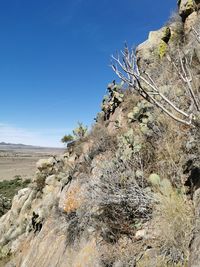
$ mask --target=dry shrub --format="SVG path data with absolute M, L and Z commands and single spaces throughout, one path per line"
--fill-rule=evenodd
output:
M 75 144 L 72 150 L 79 158 L 82 154 L 83 152 L 83 146 L 84 140 L 80 139 L 82 140 L 79 140 L 75 141 Z
M 93 127 L 89 136 L 92 143 L 93 141 L 93 145 L 88 154 L 88 156 L 91 160 L 95 158 L 94 157 L 109 150 L 110 151 L 114 152 L 116 148 L 116 135 L 112 135 L 110 134 L 105 126 L 98 123 L 96 123 Z
M 153 215 L 153 222 L 157 237 L 157 244 L 159 247 L 162 254 L 166 257 L 167 261 L 171 264 L 176 264 L 180 263 L 183 264 L 188 259 L 189 253 L 189 246 L 194 223 L 194 214 L 192 205 L 182 189 L 179 190 L 172 187 L 168 179 L 164 179 L 155 196 L 156 196 L 158 203 L 155 208 L 155 211 Z
M 141 101 L 142 98 L 140 96 L 133 94 L 134 93 L 130 90 L 132 89 L 129 89 L 125 91 L 124 94 L 123 104 L 122 109 L 123 107 L 123 112 L 124 116 L 128 116 L 127 115 L 135 106 L 137 106 L 138 102 Z
M 42 173 L 38 173 L 40 174 L 37 174 L 35 182 L 35 186 L 38 191 L 41 192 L 42 192 L 43 188 L 44 190 L 45 185 L 46 175 Z
M 100 232 L 102 238 L 108 242 L 114 243 L 123 235 L 130 235 L 134 234 L 138 220 L 142 223 L 150 219 L 152 211 L 152 195 L 144 188 L 138 185 L 135 179 L 133 171 L 121 162 L 115 161 L 106 164 L 102 170 L 102 174 L 100 177 L 96 177 L 89 185 L 88 189 L 89 205 L 91 205 L 91 216 L 93 219 L 93 224 L 98 232 Z
M 188 135 L 188 127 L 181 125 L 177 123 L 171 119 L 163 115 L 160 115 L 159 120 L 162 127 L 162 139 L 159 139 L 156 144 L 155 155 L 155 162 L 152 166 L 152 171 L 158 173 L 162 177 L 168 178 L 172 183 L 177 186 L 181 186 L 182 182 L 181 179 L 183 175 L 183 171 L 182 167 L 185 162 L 185 145 L 187 141 Z
M 122 266 L 131 267 L 135 266 L 136 259 L 139 254 L 144 250 L 145 244 L 143 241 L 137 241 L 137 242 L 132 239 L 126 237 L 122 237 L 124 238 L 119 239 L 117 243 L 113 244 L 105 243 L 101 244 L 101 254 L 102 266 Z

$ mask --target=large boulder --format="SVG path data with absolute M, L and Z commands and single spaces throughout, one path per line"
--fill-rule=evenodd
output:
M 143 67 L 144 63 L 146 65 L 150 65 L 153 61 L 154 63 L 155 55 L 155 51 L 158 47 L 163 35 L 163 29 L 162 29 L 155 31 L 151 31 L 149 34 L 148 39 L 137 47 L 137 53 L 138 63 L 140 67 Z
M 39 171 L 43 171 L 49 169 L 49 168 L 53 168 L 53 167 L 56 163 L 56 162 L 55 158 L 51 157 L 52 158 L 45 159 L 41 159 L 37 162 L 36 166 Z
M 192 28 L 196 23 L 198 19 L 198 14 L 195 10 L 195 12 L 192 12 L 186 19 L 184 25 L 184 32 L 186 36 L 189 32 L 190 34 L 190 32 Z
M 160 65 L 160 62 L 166 54 L 168 50 L 169 47 L 172 46 L 175 41 L 175 39 L 181 33 L 179 33 L 181 26 L 179 21 L 172 23 L 171 24 L 160 29 L 155 31 L 151 31 L 149 34 L 148 39 L 137 47 L 136 51 L 138 63 L 139 68 L 143 70 L 147 68 L 154 67 Z

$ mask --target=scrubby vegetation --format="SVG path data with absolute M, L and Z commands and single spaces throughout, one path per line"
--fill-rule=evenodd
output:
M 0 217 L 8 211 L 11 207 L 13 197 L 15 196 L 20 189 L 27 187 L 30 182 L 30 180 L 22 180 L 20 176 L 16 176 L 13 180 L 5 180 L 0 182 Z
M 61 140 L 62 143 L 67 143 L 73 141 L 74 139 L 72 135 L 67 135 L 63 136 L 63 138 Z
M 30 182 L 30 180 L 22 180 L 20 176 L 16 176 L 13 180 L 5 180 L 0 182 L 0 194 L 4 196 L 5 197 L 12 199 L 20 189 L 25 188 Z
M 70 134 L 68 135 L 63 136 L 62 140 L 61 138 L 61 142 L 67 144 L 73 141 L 78 140 L 83 138 L 87 135 L 88 129 L 88 127 L 83 125 L 83 123 L 78 122 L 78 126 L 73 130 L 73 135 Z

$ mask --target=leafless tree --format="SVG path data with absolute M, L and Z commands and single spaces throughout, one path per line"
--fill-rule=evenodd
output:
M 177 63 L 169 58 L 170 63 L 173 65 L 180 79 L 181 79 L 185 86 L 186 91 L 190 97 L 191 103 L 191 107 L 188 112 L 178 107 L 177 103 L 175 103 L 164 94 L 161 91 L 158 85 L 148 72 L 144 70 L 140 70 L 137 63 L 137 57 L 135 52 L 132 48 L 130 51 L 126 44 L 124 51 L 121 51 L 121 55 L 112 56 L 113 61 L 112 68 L 119 78 L 127 84 L 131 88 L 133 92 L 137 93 L 145 99 L 161 109 L 165 113 L 175 120 L 186 125 L 196 126 L 196 118 L 200 108 L 199 96 L 195 92 L 193 88 L 193 77 L 191 72 L 191 68 L 186 56 L 179 51 Z

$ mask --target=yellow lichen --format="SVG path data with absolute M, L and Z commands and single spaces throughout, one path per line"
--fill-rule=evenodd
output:
M 193 9 L 194 7 L 194 1 L 192 0 L 188 0 L 187 3 L 186 8 L 189 9 Z
M 165 55 L 167 51 L 168 46 L 162 39 L 161 41 L 158 48 L 158 54 L 160 59 L 162 59 Z
M 76 210 L 82 205 L 83 201 L 83 193 L 79 184 L 77 184 L 73 186 L 67 193 L 63 208 L 65 212 L 70 213 L 68 212 L 72 212 Z

